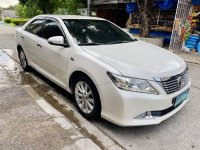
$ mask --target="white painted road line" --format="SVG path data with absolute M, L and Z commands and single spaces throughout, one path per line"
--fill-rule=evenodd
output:
M 61 127 L 65 129 L 69 129 L 73 127 L 72 126 L 66 119 L 62 118 L 54 118 L 55 121 L 59 124 L 60 124 Z
M 63 128 L 65 129 L 69 129 L 73 127 L 72 124 L 65 119 L 63 114 L 58 111 L 52 106 L 43 99 L 38 99 L 40 100 L 36 100 L 36 101 L 38 104 L 45 112 L 54 117 L 53 119 Z
M 87 138 L 88 139 L 81 139 L 75 142 L 76 144 L 80 149 L 81 150 L 101 150 L 92 140 Z
M 76 139 L 85 137 L 81 134 L 77 134 L 79 135 L 74 135 L 70 137 L 72 139 Z
M 78 146 L 74 144 L 75 145 L 66 146 L 63 148 L 61 149 L 64 150 L 81 150 Z
M 43 99 L 38 99 L 40 100 L 36 100 L 36 101 L 41 108 L 47 113 L 50 115 L 54 116 L 55 117 L 64 117 L 64 115 L 62 114 L 53 107 Z
M 64 129 L 71 129 L 73 127 L 72 124 L 65 119 L 63 114 L 62 114 L 58 111 L 52 106 L 43 99 L 38 99 L 40 100 L 36 100 L 36 101 L 38 104 L 45 112 L 54 117 L 53 119 Z M 62 149 L 64 150 L 78 150 L 76 149 L 81 150 L 101 150 L 92 140 L 87 138 L 85 138 L 75 141 L 75 144 L 69 147 L 67 146 Z M 71 139 L 76 138 L 78 137 L 73 136 L 75 137 L 71 137 Z M 80 133 L 79 137 L 83 136 Z

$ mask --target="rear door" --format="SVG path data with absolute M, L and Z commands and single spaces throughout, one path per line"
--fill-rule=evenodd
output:
M 35 67 L 37 68 L 39 66 L 40 62 L 40 61 L 37 56 L 39 55 L 36 53 L 40 53 L 38 45 L 37 45 L 41 38 L 42 34 L 42 32 L 43 24 L 45 20 L 43 19 L 37 19 L 33 21 L 25 28 L 25 30 L 21 36 L 23 43 L 24 49 L 28 59 L 29 63 L 30 64 Z

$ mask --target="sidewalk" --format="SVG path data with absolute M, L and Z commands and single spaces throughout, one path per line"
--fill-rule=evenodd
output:
M 190 63 L 199 64 L 200 66 L 200 53 L 196 52 L 186 52 L 180 51 L 182 52 L 178 52 L 174 53 L 181 57 L 187 62 Z
M 25 83 L 32 81 L 22 81 L 25 80 L 19 76 L 26 73 L 23 72 L 19 73 L 20 66 L 10 59 L 7 54 L 0 50 L 0 117 L 0 149 L 9 150 L 19 149 L 40 150 L 60 150 L 58 149 L 67 150 L 83 150 L 87 149 L 94 150 L 99 150 L 103 148 L 96 144 L 95 142 L 89 138 L 81 133 L 71 121 L 46 102 L 45 98 L 41 97 L 32 91 L 30 86 Z
M 178 51 L 180 52 L 175 52 L 175 54 L 179 56 L 187 62 L 189 63 L 198 64 L 200 65 L 200 53 L 196 52 L 192 52 Z M 162 48 L 165 48 L 163 49 L 169 50 L 169 47 L 167 46 Z

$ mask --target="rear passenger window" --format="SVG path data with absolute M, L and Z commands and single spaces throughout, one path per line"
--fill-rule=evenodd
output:
M 39 19 L 41 20 L 36 20 L 29 24 L 25 29 L 27 31 L 31 33 L 35 34 L 39 36 L 42 36 L 42 29 L 44 21 L 45 20 Z
M 52 20 L 47 20 L 44 24 L 43 33 L 42 37 L 46 39 L 49 39 L 50 37 L 57 36 L 63 36 L 63 34 L 57 22 Z

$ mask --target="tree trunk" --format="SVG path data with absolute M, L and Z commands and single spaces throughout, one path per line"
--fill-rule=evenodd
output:
M 143 37 L 147 37 L 145 38 L 149 37 L 149 33 L 151 25 L 150 27 L 150 18 L 146 12 L 144 10 L 141 14 L 140 18 L 141 22 L 140 36 Z
M 43 14 L 48 14 L 48 10 L 46 9 L 41 10 L 43 11 Z
M 140 36 L 143 37 L 147 37 L 145 38 L 149 37 L 149 34 L 151 26 L 150 27 L 151 14 L 153 6 L 154 0 L 136 0 L 138 7 L 140 15 L 141 27 L 140 32 Z

